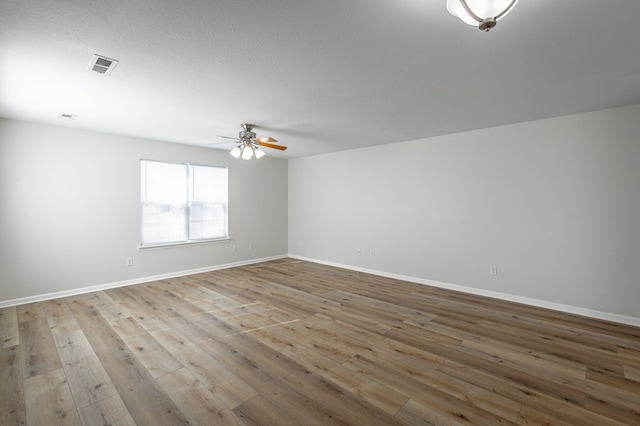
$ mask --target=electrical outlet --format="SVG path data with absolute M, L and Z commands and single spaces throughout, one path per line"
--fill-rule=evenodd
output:
M 253 243 L 249 243 L 249 250 L 253 250 L 254 249 L 254 245 Z
M 370 257 L 375 257 L 375 252 L 374 250 L 370 250 L 369 255 L 370 253 Z
M 497 275 L 497 266 L 490 266 L 489 269 L 489 273 L 492 275 Z
M 238 250 L 237 244 L 236 246 L 235 243 L 232 247 L 232 251 L 235 252 L 239 251 Z
M 126 266 L 132 266 L 133 264 L 133 258 L 131 257 L 127 257 L 126 260 Z

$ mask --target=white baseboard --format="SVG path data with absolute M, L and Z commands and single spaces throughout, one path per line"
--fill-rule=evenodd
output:
M 159 275 L 143 277 L 123 281 L 108 283 L 92 286 L 50 293 L 9 300 L 4 301 L 0 301 L 0 308 L 20 305 L 82 294 L 143 283 L 196 274 L 235 267 L 249 265 L 289 257 L 286 255 L 273 256 L 224 264 L 194 269 L 174 272 Z
M 534 306 L 608 321 L 640 327 L 640 318 L 610 313 L 535 299 L 497 292 L 419 278 L 364 268 L 290 254 L 289 253 L 288 257 L 295 259 L 342 268 L 384 277 L 420 284 L 472 294 Z
M 477 295 L 530 305 L 593 318 L 640 327 L 640 318 L 605 312 L 508 294 L 469 287 L 398 274 L 364 268 L 328 261 L 300 256 L 292 254 L 287 254 L 248 260 L 194 269 L 186 270 L 116 282 L 32 296 L 4 301 L 0 301 L 0 308 L 20 305 L 87 293 L 172 278 L 249 265 L 289 257 L 295 259 L 347 269 L 379 276 Z

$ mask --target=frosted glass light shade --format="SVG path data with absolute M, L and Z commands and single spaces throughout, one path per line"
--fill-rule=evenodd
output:
M 255 151 L 256 160 L 257 159 L 259 159 L 265 155 L 265 153 L 262 149 L 258 148 Z
M 245 145 L 242 151 L 242 159 L 246 160 L 250 160 L 253 156 L 253 149 L 249 146 Z
M 238 146 L 237 146 L 230 151 L 230 155 L 237 159 L 240 158 L 241 152 L 241 148 Z
M 506 0 L 465 0 L 470 10 L 481 19 L 496 18 L 496 21 L 501 19 L 506 16 L 517 2 L 518 1 Z M 447 10 L 453 15 L 460 18 L 464 22 L 470 25 L 477 26 L 479 25 L 479 21 L 475 19 L 466 11 L 460 0 L 447 0 Z

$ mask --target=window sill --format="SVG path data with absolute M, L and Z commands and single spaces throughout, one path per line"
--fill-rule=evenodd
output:
M 142 251 L 153 250 L 170 248 L 184 246 L 191 246 L 209 244 L 214 244 L 228 242 L 232 240 L 230 237 L 226 237 L 222 238 L 204 240 L 191 241 L 172 243 L 167 243 L 139 245 L 137 250 Z

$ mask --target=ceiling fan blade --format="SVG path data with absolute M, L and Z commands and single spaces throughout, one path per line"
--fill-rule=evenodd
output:
M 285 146 L 276 145 L 269 143 L 263 142 L 256 140 L 256 144 L 260 146 L 262 146 L 279 150 L 283 151 L 287 149 L 287 147 Z
M 277 140 L 273 138 L 269 137 L 263 137 L 259 138 L 254 138 L 253 140 L 256 142 L 268 143 L 273 142 L 277 142 Z
M 223 139 L 230 139 L 233 141 L 226 141 L 210 142 L 205 145 L 207 146 L 216 145 L 229 144 L 235 142 L 239 142 L 238 138 L 236 137 L 218 136 L 218 138 Z

